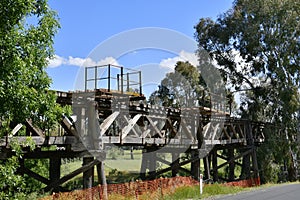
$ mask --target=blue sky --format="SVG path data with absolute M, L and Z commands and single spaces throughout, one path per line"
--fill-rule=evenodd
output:
M 66 91 L 75 89 L 75 83 L 79 73 L 83 69 L 80 66 L 97 46 L 108 40 L 114 36 L 133 29 L 148 27 L 156 27 L 173 30 L 185 35 L 193 40 L 194 34 L 194 27 L 201 17 L 210 17 L 214 19 L 219 15 L 231 8 L 233 0 L 189 0 L 185 1 L 181 0 L 119 0 L 89 0 L 83 1 L 59 0 L 49 0 L 50 7 L 58 12 L 60 20 L 61 28 L 57 34 L 54 41 L 55 57 L 47 69 L 49 75 L 53 81 L 51 89 Z M 107 56 L 104 60 L 108 62 L 115 62 L 119 65 L 125 65 L 125 67 L 137 66 L 138 65 L 145 69 L 146 78 L 157 77 L 155 73 L 147 71 L 146 67 L 151 68 L 153 63 L 160 66 L 174 62 L 178 56 L 173 52 L 159 50 L 143 49 L 138 51 L 133 51 L 127 54 L 117 58 Z M 164 73 L 169 70 L 163 70 L 159 74 Z M 116 44 L 113 48 L 119 48 Z M 184 51 L 180 53 L 184 54 Z

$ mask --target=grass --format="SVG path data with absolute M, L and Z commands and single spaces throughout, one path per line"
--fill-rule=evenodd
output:
M 138 178 L 138 175 L 140 171 L 141 164 L 142 158 L 142 150 L 133 150 L 133 160 L 131 157 L 130 150 L 122 150 L 114 147 L 108 151 L 106 160 L 104 162 L 107 181 L 109 183 L 120 183 L 133 180 Z M 61 169 L 61 176 L 66 175 L 82 166 L 82 160 L 78 159 L 62 164 Z M 80 174 L 75 177 L 63 185 L 69 185 L 70 190 L 74 185 L 74 188 L 80 189 L 82 180 L 82 174 Z M 170 162 L 172 158 L 170 154 L 165 154 L 161 153 L 157 155 L 162 157 Z M 168 165 L 162 163 L 158 163 L 157 168 L 160 169 L 168 167 Z M 190 168 L 190 163 L 181 167 L 188 169 Z M 201 169 L 199 170 L 203 171 L 203 162 L 201 159 L 200 163 Z M 97 172 L 95 167 L 95 180 L 97 180 Z M 187 175 L 180 171 L 179 175 L 183 176 Z M 218 171 L 221 173 L 225 173 L 223 168 Z M 219 164 L 225 161 L 218 159 Z M 169 177 L 171 173 L 163 175 Z
M 203 189 L 203 192 L 201 196 L 199 186 L 187 186 L 181 187 L 175 190 L 175 192 L 162 198 L 162 199 L 167 200 L 173 200 L 192 199 L 203 199 L 209 197 L 218 195 L 233 194 L 243 191 L 246 191 L 252 189 L 250 188 L 244 188 L 240 187 L 226 186 L 219 184 L 214 184 L 210 185 L 206 185 Z

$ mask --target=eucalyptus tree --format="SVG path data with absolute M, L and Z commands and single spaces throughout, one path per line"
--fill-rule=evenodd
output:
M 241 116 L 256 120 L 261 120 L 275 124 L 278 130 L 269 135 L 278 146 L 268 146 L 273 163 L 280 164 L 286 162 L 290 170 L 290 180 L 295 179 L 296 174 L 292 173 L 296 168 L 294 153 L 297 149 L 297 144 L 295 140 L 297 133 L 297 122 L 300 100 L 299 96 L 300 78 L 300 68 L 299 64 L 300 48 L 300 2 L 292 0 L 235 0 L 231 9 L 221 15 L 215 20 L 208 18 L 202 18 L 195 27 L 196 31 L 195 36 L 200 48 L 208 51 L 212 58 L 217 61 L 224 78 L 234 91 L 248 91 L 243 93 L 240 100 Z

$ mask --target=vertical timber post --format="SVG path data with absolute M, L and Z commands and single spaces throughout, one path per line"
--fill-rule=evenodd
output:
M 206 179 L 210 179 L 210 154 L 208 155 L 207 156 L 203 158 L 204 168 L 204 175 Z
M 148 163 L 147 163 L 148 161 L 146 157 L 147 157 L 146 155 L 147 153 L 145 149 L 143 149 L 142 152 L 142 159 L 140 173 L 140 178 L 143 180 L 147 179 L 146 178 L 146 171 Z
M 257 159 L 256 148 L 253 144 L 252 153 L 252 161 L 254 174 L 254 178 L 259 178 L 259 173 Z
M 175 152 L 172 152 L 172 177 L 176 177 L 177 173 L 178 175 L 179 169 L 179 153 Z
M 94 167 L 91 167 L 90 169 L 84 172 L 83 173 L 83 187 L 84 189 L 91 188 L 93 186 L 94 178 Z M 86 165 L 93 161 L 95 159 L 92 157 L 83 157 L 83 165 Z
M 61 158 L 59 157 L 54 157 L 50 158 L 50 163 L 49 172 L 50 182 L 54 182 L 60 179 L 60 174 Z M 57 191 L 58 189 L 58 185 L 55 189 L 54 187 L 54 191 Z
M 157 160 L 156 155 L 156 151 L 154 151 L 151 149 L 144 149 L 142 155 L 142 160 L 140 172 L 140 178 L 145 181 L 147 173 L 147 168 L 148 170 L 148 176 L 151 178 L 155 178 L 156 174 L 156 162 Z
M 217 148 L 214 148 L 212 152 L 212 159 L 213 175 L 213 181 L 216 182 L 218 181 L 218 170 L 217 155 Z
M 148 157 L 149 169 L 149 176 L 152 178 L 156 178 L 156 160 L 157 162 L 156 155 L 156 151 L 151 151 L 147 153 L 150 154 L 146 157 Z
M 192 159 L 191 166 L 191 174 L 194 179 L 198 180 L 200 173 L 200 162 L 199 153 L 198 149 L 196 150 L 191 150 L 191 155 Z
M 235 165 L 234 160 L 233 161 L 229 163 L 229 172 L 228 177 L 229 181 L 233 181 L 235 179 L 234 174 Z M 234 158 L 234 148 L 229 148 L 228 151 L 228 160 L 230 160 Z
M 103 187 L 103 198 L 104 200 L 108 199 L 107 192 L 107 184 L 104 168 L 104 162 L 102 161 L 98 164 L 97 165 L 97 170 L 98 180 L 98 184 L 102 185 Z
M 241 177 L 239 178 L 243 179 L 247 179 L 250 178 L 250 155 L 249 153 L 245 155 L 244 155 L 242 160 L 242 164 Z M 249 150 L 246 148 L 247 149 L 243 151 L 245 151 Z

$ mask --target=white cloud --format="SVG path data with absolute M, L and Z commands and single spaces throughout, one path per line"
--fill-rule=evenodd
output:
M 189 61 L 192 65 L 197 66 L 198 64 L 198 58 L 195 53 L 193 53 L 187 52 L 182 50 L 179 54 L 178 56 L 171 58 L 164 59 L 159 63 L 160 67 L 172 69 L 174 69 L 175 66 L 178 61 Z
M 69 65 L 80 66 L 80 67 L 84 65 L 83 64 L 89 61 L 89 58 L 85 59 L 76 57 L 75 58 L 71 56 L 70 57 L 69 55 L 68 60 L 67 64 Z
M 111 57 L 107 57 L 97 62 L 97 65 L 105 65 L 110 64 L 115 65 L 119 65 L 119 64 L 115 58 Z
M 86 67 L 104 65 L 111 64 L 115 65 L 119 65 L 116 59 L 112 57 L 107 57 L 103 59 L 96 62 L 90 58 L 82 58 L 69 56 L 67 59 L 57 55 L 56 55 L 51 59 L 49 61 L 48 67 L 53 68 L 58 67 L 64 65 L 74 66 L 81 67 Z
M 53 68 L 60 66 L 66 63 L 66 59 L 64 59 L 64 58 L 57 55 L 56 55 L 51 59 L 49 59 L 49 62 L 48 67 Z
M 170 58 L 164 59 L 159 63 L 160 66 L 164 68 L 167 68 L 174 69 L 175 65 L 178 61 L 183 61 L 183 59 L 177 56 L 177 57 Z

